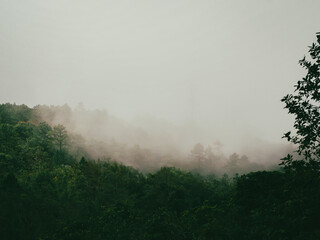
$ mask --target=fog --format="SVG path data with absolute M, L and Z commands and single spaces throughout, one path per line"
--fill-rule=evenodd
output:
M 256 170 L 277 169 L 280 158 L 294 151 L 294 147 L 289 144 L 273 144 L 269 142 L 255 140 L 254 142 L 246 141 L 247 146 L 238 152 L 229 152 L 220 141 L 193 126 L 176 126 L 164 121 L 150 117 L 141 117 L 132 122 L 128 122 L 100 110 L 87 110 L 80 104 L 72 110 L 68 105 L 56 106 L 37 105 L 34 109 L 31 122 L 35 124 L 42 122 L 47 122 L 53 127 L 60 124 L 66 127 L 69 137 L 65 146 L 72 155 L 79 159 L 83 157 L 96 160 L 121 162 L 126 165 L 131 166 L 144 172 L 148 172 L 156 170 L 163 166 L 173 166 L 186 170 L 199 172 L 205 174 L 212 174 L 220 175 L 226 173 L 230 174 L 245 173 Z M 196 142 L 201 139 L 201 142 Z
M 280 100 L 305 73 L 298 65 L 298 61 L 306 54 L 309 46 L 315 39 L 315 33 L 319 30 L 320 14 L 320 2 L 316 0 L 250 1 L 124 1 L 45 1 L 35 0 L 13 1 L 1 0 L 0 5 L 0 103 L 9 102 L 31 106 L 42 105 L 68 105 L 73 109 L 72 122 L 65 123 L 70 131 L 82 135 L 85 139 L 114 141 L 131 146 L 137 144 L 160 154 L 176 151 L 187 155 L 197 142 L 205 146 L 218 146 L 227 159 L 233 152 L 247 155 L 249 159 L 258 163 L 276 163 L 284 152 L 291 148 L 281 137 L 283 133 L 291 129 L 294 120 L 289 117 Z M 81 106 L 93 114 L 81 115 Z M 94 113 L 109 117 L 93 117 Z M 60 123 L 59 116 L 52 124 Z

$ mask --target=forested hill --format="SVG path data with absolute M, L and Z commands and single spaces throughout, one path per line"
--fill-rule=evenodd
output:
M 31 109 L 24 105 L 1 104 L 0 109 L 0 239 L 39 239 L 96 239 L 225 239 L 320 239 L 320 182 L 319 171 L 304 164 L 279 171 L 270 171 L 254 172 L 233 178 L 224 177 L 218 178 L 213 175 L 202 175 L 181 170 L 171 167 L 162 167 L 159 171 L 143 174 L 131 167 L 107 160 L 103 161 L 89 159 L 85 152 L 80 148 L 75 149 L 67 145 L 68 134 L 62 125 L 52 126 L 40 121 Z
M 40 126 L 47 129 L 48 140 L 52 141 L 51 148 L 56 149 L 65 150 L 74 157 L 78 159 L 82 157 L 93 159 L 111 159 L 127 166 L 131 166 L 145 173 L 157 170 L 164 166 L 173 166 L 188 171 L 197 172 L 203 174 L 209 174 L 222 175 L 226 173 L 231 176 L 237 173 L 241 174 L 253 171 L 278 168 L 278 162 L 280 158 L 290 152 L 290 145 L 268 146 L 264 146 L 265 150 L 252 148 L 252 151 L 260 152 L 259 156 L 249 157 L 235 153 L 226 156 L 222 150 L 221 145 L 205 146 L 200 143 L 194 142 L 190 145 L 179 138 L 185 138 L 183 134 L 181 136 L 182 128 L 178 134 L 176 129 L 172 129 L 170 125 L 162 124 L 157 124 L 150 130 L 140 128 L 125 122 L 109 114 L 105 111 L 95 110 L 86 110 L 80 105 L 72 110 L 68 105 L 58 106 L 54 106 L 38 105 L 30 109 L 26 105 L 2 104 L 0 107 L 2 123 L 18 124 L 27 123 Z M 168 132 L 172 133 L 170 136 L 164 131 L 160 134 L 158 129 L 163 127 Z M 190 149 L 181 146 L 184 142 Z

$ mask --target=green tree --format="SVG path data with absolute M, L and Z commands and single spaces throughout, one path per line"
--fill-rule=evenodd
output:
M 67 132 L 64 126 L 60 124 L 53 128 L 52 134 L 52 138 L 53 142 L 56 146 L 58 146 L 60 152 L 62 152 L 62 147 L 66 145 L 67 136 Z
M 312 60 L 307 60 L 306 57 L 299 61 L 300 65 L 307 70 L 307 75 L 297 82 L 294 93 L 285 95 L 281 101 L 285 103 L 285 107 L 289 113 L 295 116 L 294 127 L 296 131 L 293 135 L 290 131 L 284 134 L 284 138 L 293 143 L 298 145 L 298 154 L 304 157 L 304 162 L 315 163 L 319 163 L 320 157 L 320 82 L 320 31 L 317 35 L 317 42 L 312 44 L 309 48 L 309 53 Z M 294 161 L 292 155 L 289 155 L 281 160 L 283 160 L 282 164 L 289 167 Z
M 35 129 L 34 131 L 33 138 L 31 141 L 33 145 L 41 148 L 41 150 L 45 151 L 49 151 L 51 147 L 52 142 L 50 138 L 50 133 L 52 130 L 50 126 L 45 122 L 41 122 Z

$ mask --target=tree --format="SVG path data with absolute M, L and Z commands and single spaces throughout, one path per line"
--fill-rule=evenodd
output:
M 59 150 L 59 152 L 62 152 L 62 148 L 65 144 L 66 146 L 67 132 L 64 126 L 60 124 L 53 128 L 52 135 L 53 140 L 54 144 L 58 146 Z
M 307 70 L 307 75 L 297 82 L 294 93 L 288 94 L 280 100 L 285 103 L 285 108 L 288 109 L 288 113 L 295 116 L 294 127 L 296 131 L 293 135 L 290 131 L 284 134 L 283 138 L 284 138 L 293 143 L 298 145 L 298 154 L 304 157 L 304 162 L 315 163 L 319 163 L 320 159 L 320 77 L 320 32 L 316 34 L 317 38 L 317 42 L 312 44 L 309 48 L 309 53 L 312 60 L 307 60 L 306 57 L 299 61 L 300 65 Z M 282 164 L 286 166 L 290 166 L 294 160 L 291 154 L 287 156 L 281 160 L 283 160 Z
M 36 147 L 40 147 L 42 151 L 46 151 L 46 152 L 50 150 L 52 146 L 51 147 L 52 143 L 50 137 L 51 127 L 45 122 L 41 122 L 35 129 L 33 135 L 33 139 L 31 140 L 32 146 Z
M 200 168 L 203 164 L 207 158 L 206 157 L 204 146 L 202 144 L 198 143 L 199 144 L 196 144 L 190 152 L 192 160 L 193 160 L 198 164 L 198 168 Z

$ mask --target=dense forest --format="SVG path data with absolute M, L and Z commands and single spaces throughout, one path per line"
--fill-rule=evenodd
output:
M 73 155 L 67 144 L 68 133 L 62 125 L 51 126 L 44 122 L 38 122 L 31 108 L 24 105 L 2 104 L 0 108 L 0 141 L 1 145 L 0 158 L 0 200 L 1 204 L 0 217 L 1 239 L 242 239 L 255 239 L 259 237 L 265 239 L 315 239 L 320 237 L 320 229 L 318 224 L 320 220 L 320 180 L 318 171 L 312 171 L 303 166 L 296 171 L 290 168 L 279 171 L 263 171 L 230 178 L 226 175 L 218 178 L 211 174 L 204 175 L 183 171 L 173 167 L 163 167 L 157 171 L 143 174 L 131 167 L 112 161 L 112 159 L 94 160 L 85 156 Z
M 80 143 L 74 144 L 65 126 L 44 122 L 38 114 L 37 108 L 7 103 L 0 105 L 0 239 L 78 239 L 211 239 L 320 239 L 320 212 L 319 117 L 320 85 L 319 76 L 320 54 L 320 35 L 318 35 L 318 43 L 311 46 L 309 51 L 313 61 L 301 60 L 300 64 L 308 70 L 307 76 L 297 83 L 295 94 L 289 94 L 282 99 L 290 114 L 294 115 L 296 133 L 287 132 L 284 137 L 298 146 L 297 159 L 291 155 L 283 158 L 277 171 L 256 171 L 241 175 L 237 174 L 230 176 L 226 175 L 204 174 L 198 171 L 188 171 L 173 167 L 162 166 L 157 170 L 142 172 L 131 166 L 116 162 L 112 158 L 94 159 Z M 197 149 L 203 150 L 199 145 L 194 148 L 194 155 L 198 154 Z M 240 161 L 238 156 L 232 156 Z

